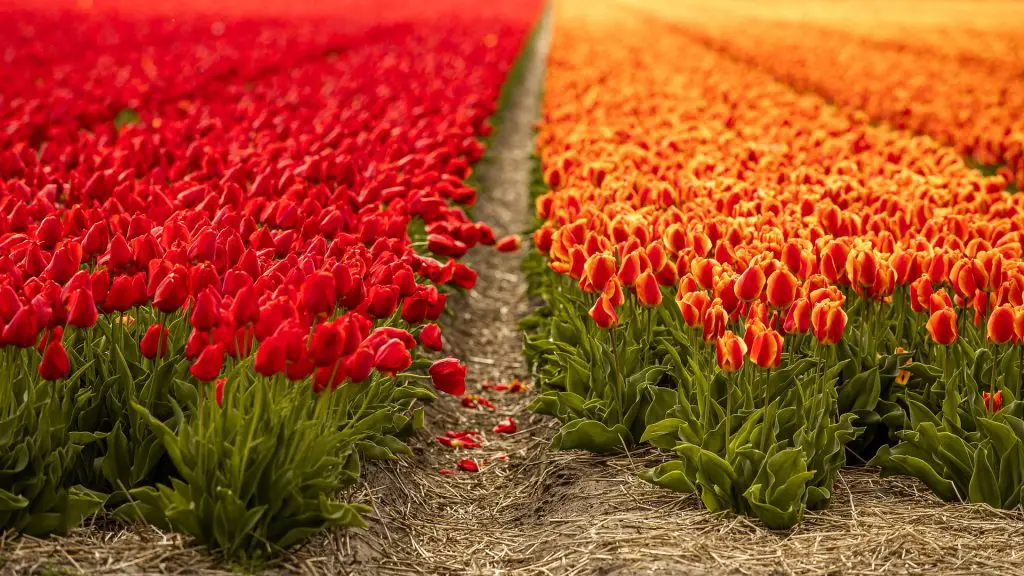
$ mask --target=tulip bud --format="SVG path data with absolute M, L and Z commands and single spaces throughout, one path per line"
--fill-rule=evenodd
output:
M 795 275 L 784 269 L 778 269 L 768 278 L 766 286 L 766 296 L 769 303 L 773 308 L 782 309 L 789 307 L 796 298 L 799 287 L 799 282 Z
M 781 361 L 783 346 L 783 338 L 778 332 L 769 329 L 759 334 L 754 338 L 752 346 L 750 346 L 750 359 L 761 368 L 776 368 L 780 365 Z
M 994 309 L 989 317 L 987 328 L 987 333 L 988 341 L 995 344 L 1005 344 L 1014 338 L 1015 332 L 1015 316 L 1012 308 L 1008 305 L 1003 305 Z
M 445 358 L 434 362 L 431 366 L 428 371 L 435 388 L 443 392 L 456 396 L 462 396 L 465 392 L 465 386 L 466 366 L 454 358 Z
M 642 307 L 653 308 L 659 306 L 662 300 L 662 296 L 658 282 L 650 271 L 646 271 L 639 276 L 636 283 L 637 297 Z
M 609 282 L 616 272 L 616 266 L 615 259 L 611 256 L 602 252 L 591 255 L 585 262 L 584 267 L 584 277 L 590 284 L 594 290 L 600 292 L 604 290 Z
M 984 405 L 987 411 L 994 413 L 998 412 L 1001 408 L 1002 404 L 1002 391 L 1000 390 L 993 395 L 988 392 L 983 392 L 982 395 Z
M 424 326 L 419 335 L 421 345 L 428 350 L 439 351 L 443 348 L 443 342 L 441 329 L 437 324 L 432 323 Z
M 726 327 L 728 323 L 728 314 L 722 306 L 720 301 L 716 300 L 708 308 L 703 319 L 703 338 L 706 343 L 716 339 L 721 338 L 726 331 Z
M 931 315 L 926 325 L 926 327 L 933 341 L 941 345 L 946 346 L 950 345 L 956 341 L 958 336 L 957 319 L 956 312 L 950 307 L 945 307 L 935 311 Z
M 766 281 L 764 270 L 759 264 L 753 264 L 746 269 L 739 277 L 736 281 L 734 289 L 736 297 L 745 302 L 750 302 L 756 300 L 760 297 Z
M 590 309 L 589 314 L 598 326 L 603 329 L 608 329 L 618 324 L 618 317 L 615 308 L 606 296 L 603 293 L 597 300 L 592 308 Z
M 42 357 L 38 370 L 39 376 L 45 380 L 57 380 L 68 377 L 70 366 L 69 360 L 58 333 L 51 338 L 44 351 Z
M 744 356 L 747 351 L 746 345 L 740 338 L 730 331 L 726 331 L 717 339 L 716 346 L 716 356 L 718 365 L 724 372 L 733 373 L 738 371 L 742 368 Z
M 159 357 L 165 357 L 168 353 L 168 343 L 169 333 L 167 329 L 160 324 L 156 323 L 151 325 L 145 333 L 140 343 L 140 352 L 145 358 L 152 359 Z
M 838 302 L 830 301 L 821 301 L 812 309 L 811 321 L 813 332 L 818 341 L 825 345 L 833 345 L 841 341 L 847 322 L 847 315 Z
M 685 322 L 689 327 L 693 328 L 701 324 L 707 310 L 711 303 L 710 299 L 704 291 L 695 291 L 684 294 L 682 298 L 677 301 L 678 306 Z
M 222 344 L 218 343 L 207 346 L 200 354 L 196 361 L 190 368 L 190 373 L 199 380 L 204 381 L 214 381 L 220 373 L 223 367 L 225 353 Z

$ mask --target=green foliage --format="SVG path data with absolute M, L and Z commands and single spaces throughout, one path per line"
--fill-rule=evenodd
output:
M 87 399 L 88 392 L 80 393 L 76 385 L 70 383 L 41 381 L 31 373 L 30 366 L 34 365 L 35 351 L 9 348 L 0 352 L 0 462 L 0 530 L 11 530 L 37 536 L 53 533 L 65 533 L 99 508 L 103 501 L 100 496 L 73 484 L 74 471 L 82 464 L 81 454 L 83 447 L 96 439 L 92 435 L 69 431 L 67 424 L 76 410 L 76 402 Z

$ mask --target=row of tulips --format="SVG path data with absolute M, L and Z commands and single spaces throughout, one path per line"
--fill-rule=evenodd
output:
M 407 19 L 401 27 L 365 28 L 346 51 L 257 78 L 220 78 L 214 87 L 183 100 L 142 103 L 131 123 L 36 144 L 31 134 L 10 145 L 20 162 L 0 166 L 0 423 L 0 528 L 35 534 L 65 531 L 99 508 L 124 521 L 145 521 L 188 534 L 227 557 L 246 561 L 278 552 L 329 526 L 361 525 L 365 506 L 337 501 L 339 492 L 358 478 L 361 459 L 391 458 L 408 450 L 402 440 L 423 424 L 415 401 L 464 392 L 466 367 L 453 357 L 430 361 L 443 346 L 439 321 L 450 289 L 472 289 L 477 273 L 455 259 L 474 246 L 498 243 L 488 225 L 470 221 L 463 209 L 477 198 L 465 181 L 478 157 L 503 83 L 539 7 L 530 3 L 481 9 L 471 18 L 428 17 L 404 0 L 393 3 Z M 275 24 L 302 39 L 306 21 Z M 465 2 L 446 2 L 451 17 L 465 12 Z
M 1024 468 L 1024 405 L 1019 402 L 1024 341 L 1024 267 L 1020 237 L 1024 216 L 1020 198 L 1003 191 L 1005 179 L 971 170 L 953 151 L 930 140 L 856 122 L 815 96 L 799 94 L 762 72 L 706 48 L 678 31 L 677 26 L 619 6 L 600 8 L 573 1 L 559 3 L 538 144 L 542 165 L 536 200 L 538 223 L 527 271 L 547 305 L 526 321 L 528 354 L 541 392 L 532 407 L 563 422 L 552 447 L 615 452 L 645 441 L 679 456 L 645 473 L 647 480 L 675 490 L 697 491 L 709 510 L 734 510 L 780 529 L 797 523 L 806 510 L 827 507 L 837 473 L 850 453 L 891 473 L 919 476 L 942 497 L 1016 507 Z
M 964 57 L 940 54 L 926 48 L 914 50 L 916 29 L 904 30 L 902 40 L 913 48 L 878 41 L 837 25 L 815 27 L 814 20 L 793 22 L 745 17 L 742 11 L 718 13 L 719 3 L 709 2 L 706 7 L 664 2 L 646 8 L 669 13 L 695 38 L 712 47 L 768 71 L 798 89 L 814 91 L 851 112 L 857 118 L 866 114 L 872 119 L 931 136 L 978 163 L 992 169 L 1014 183 L 1024 177 L 1024 80 L 1018 65 L 999 65 L 999 61 L 1016 60 L 1013 41 L 985 44 L 974 41 L 979 37 L 1016 37 L 1015 30 L 983 29 L 968 33 L 973 45 Z M 950 26 L 964 27 L 954 4 L 946 8 L 937 8 L 934 17 Z M 998 2 L 983 11 L 1007 17 L 1020 9 Z M 983 46 L 999 52 L 980 58 L 976 53 Z M 894 17 L 888 6 L 878 17 Z M 958 44 L 947 43 L 944 50 L 953 50 Z M 905 13 L 913 4 L 909 2 L 901 9 Z M 924 37 L 935 35 L 925 30 Z

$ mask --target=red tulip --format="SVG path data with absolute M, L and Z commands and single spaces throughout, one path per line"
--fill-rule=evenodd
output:
M 604 290 L 607 286 L 612 277 L 616 275 L 616 263 L 614 258 L 606 253 L 600 252 L 592 255 L 587 259 L 584 265 L 584 276 L 594 290 L 600 292 Z
M 219 318 L 219 305 L 213 289 L 208 287 L 200 293 L 195 301 L 190 318 L 190 322 L 193 328 L 201 330 L 209 330 L 215 327 Z
M 346 342 L 345 334 L 336 322 L 322 323 L 316 326 L 309 347 L 309 354 L 312 361 L 318 367 L 333 365 L 342 357 Z
M 766 285 L 766 296 L 769 304 L 774 308 L 782 310 L 789 307 L 796 298 L 799 287 L 799 281 L 792 273 L 784 269 L 778 269 L 768 277 Z
M 160 283 L 156 290 L 153 301 L 153 304 L 155 308 L 165 313 L 173 313 L 180 309 L 185 303 L 189 296 L 189 292 L 187 282 L 185 278 L 171 271 Z
M 374 353 L 366 348 L 359 348 L 345 360 L 345 373 L 353 383 L 362 383 L 368 378 L 373 368 L 374 360 Z
M 440 351 L 443 347 L 443 342 L 441 328 L 436 324 L 432 323 L 424 326 L 419 335 L 420 342 L 425 349 L 436 351 Z
M 708 342 L 721 338 L 725 334 L 728 321 L 728 314 L 725 309 L 721 306 L 720 301 L 716 300 L 708 308 L 703 319 L 703 341 Z
M 521 246 L 521 238 L 517 235 L 509 235 L 501 238 L 495 244 L 495 248 L 500 252 L 515 252 L 519 250 Z
M 382 372 L 393 375 L 406 369 L 411 365 L 412 359 L 408 349 L 399 339 L 390 339 L 381 346 L 376 352 L 374 358 L 374 366 Z
M 399 292 L 398 288 L 392 285 L 375 285 L 368 290 L 367 299 L 368 304 L 367 311 L 375 318 L 386 318 L 392 315 L 397 308 L 399 296 Z
M 168 330 L 158 323 L 150 325 L 140 342 L 140 349 L 141 353 L 145 358 L 152 359 L 158 357 L 165 357 L 168 353 L 168 342 L 169 334 Z
M 435 388 L 443 392 L 456 396 L 462 396 L 465 392 L 465 379 L 467 367 L 454 358 L 445 358 L 434 362 L 431 366 L 428 371 Z
M 769 329 L 759 334 L 754 338 L 752 346 L 750 348 L 750 359 L 761 368 L 777 368 L 781 362 L 783 347 L 783 339 L 781 335 L 774 330 Z
M 202 381 L 212 381 L 216 379 L 223 368 L 225 352 L 222 344 L 218 343 L 207 346 L 201 353 L 198 358 L 190 368 L 190 373 L 196 378 Z
M 606 296 L 603 294 L 598 298 L 593 307 L 589 310 L 589 314 L 597 326 L 603 329 L 607 329 L 613 327 L 618 324 L 618 316 L 614 307 Z
M 38 370 L 39 376 L 45 380 L 59 380 L 68 376 L 70 369 L 70 365 L 68 357 L 59 335 L 55 335 L 55 337 L 51 338 L 44 351 L 42 357 Z
M 335 307 L 336 297 L 334 276 L 327 272 L 322 271 L 309 275 L 302 284 L 301 291 L 301 307 L 315 316 L 330 314 Z
M 90 328 L 98 321 L 98 313 L 91 290 L 78 289 L 71 293 L 68 299 L 68 324 L 80 328 Z
M 1000 390 L 993 395 L 988 392 L 983 392 L 982 395 L 985 408 L 992 413 L 997 413 L 1001 409 L 1002 403 L 1002 391 Z
M 39 327 L 37 324 L 37 312 L 35 307 L 31 305 L 27 305 L 20 308 L 3 330 L 2 335 L 2 340 L 5 345 L 9 345 L 21 348 L 30 348 L 36 344 L 39 334 Z

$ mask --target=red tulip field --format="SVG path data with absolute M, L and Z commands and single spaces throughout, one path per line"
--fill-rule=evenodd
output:
M 305 573 L 314 574 L 1024 574 L 1024 319 L 1024 200 L 1016 193 L 1024 173 L 1024 7 L 1012 0 L 925 2 L 574 0 L 500 2 L 384 0 L 216 0 L 147 5 L 123 0 L 0 0 L 0 572 L 15 574 Z

